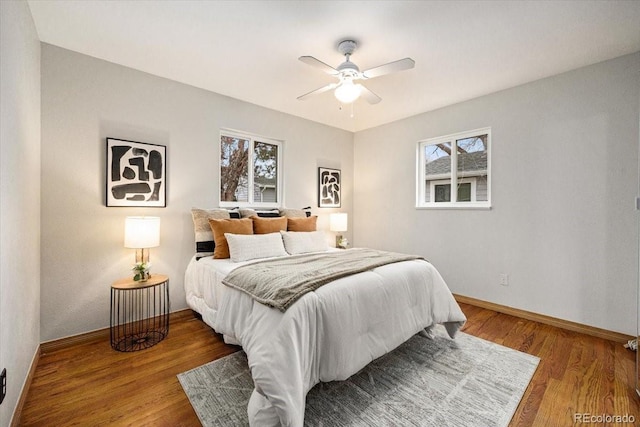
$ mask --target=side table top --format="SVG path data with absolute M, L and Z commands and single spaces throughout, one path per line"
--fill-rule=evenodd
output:
M 167 275 L 157 274 L 152 274 L 148 280 L 144 281 L 134 281 L 132 277 L 120 279 L 114 282 L 111 286 L 111 288 L 124 290 L 131 289 L 139 289 L 149 287 L 156 286 L 163 283 L 168 281 L 169 279 Z

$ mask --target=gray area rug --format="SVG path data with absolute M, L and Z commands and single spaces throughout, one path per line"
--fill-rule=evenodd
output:
M 452 340 L 447 337 L 443 327 L 437 326 L 433 340 L 417 335 L 392 352 L 374 361 L 347 380 L 318 384 L 307 395 L 305 418 L 305 426 L 456 426 L 507 426 L 511 419 L 539 363 L 539 358 L 462 333 Z M 245 353 L 241 351 L 181 374 L 178 378 L 203 426 L 239 426 L 248 425 L 246 409 L 253 387 Z

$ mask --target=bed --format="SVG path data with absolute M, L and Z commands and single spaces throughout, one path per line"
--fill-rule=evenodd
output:
M 193 256 L 185 272 L 185 289 L 188 306 L 200 314 L 204 322 L 223 335 L 226 342 L 241 345 L 247 356 L 255 387 L 248 406 L 249 423 L 254 426 L 302 426 L 304 421 L 305 399 L 307 393 L 316 383 L 347 379 L 375 359 L 391 351 L 417 333 L 427 334 L 434 325 L 443 324 L 452 339 L 466 319 L 438 271 L 427 261 L 419 258 L 396 261 L 333 280 L 323 286 L 302 294 L 284 310 L 259 302 L 246 292 L 223 283 L 241 271 L 272 262 L 288 262 L 310 256 L 318 258 L 367 255 L 359 249 L 340 250 L 323 248 L 324 250 L 250 259 L 217 259 Z M 286 240 L 288 232 L 282 232 L 282 239 Z M 291 235 L 299 240 L 304 234 Z
M 442 323 L 452 339 L 466 319 L 438 271 L 427 261 L 419 257 L 361 248 L 344 250 L 328 248 L 323 231 L 316 231 L 316 218 L 303 211 L 289 209 L 271 212 L 205 210 L 193 208 L 192 212 L 196 241 L 196 253 L 187 266 L 184 280 L 187 305 L 202 316 L 203 321 L 224 337 L 225 343 L 241 345 L 246 354 L 255 386 L 247 410 L 251 426 L 302 426 L 304 422 L 305 399 L 308 391 L 319 382 L 347 379 L 375 359 L 387 353 L 418 333 L 428 336 L 431 328 Z

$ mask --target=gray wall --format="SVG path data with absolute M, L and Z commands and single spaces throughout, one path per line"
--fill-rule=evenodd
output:
M 186 266 L 194 252 L 194 240 L 190 209 L 194 207 L 217 207 L 219 193 L 218 176 L 220 128 L 231 128 L 285 141 L 284 162 L 285 206 L 296 208 L 312 206 L 314 214 L 319 214 L 319 228 L 328 230 L 328 213 L 335 211 L 351 213 L 352 196 L 353 134 L 284 114 L 49 45 L 42 44 L 42 231 L 41 340 L 47 341 L 109 326 L 109 286 L 116 279 L 128 276 L 134 259 L 133 250 L 123 248 L 124 218 L 130 215 L 156 215 L 161 217 L 161 246 L 151 250 L 152 271 L 165 273 L 170 276 L 171 311 L 186 308 L 183 278 Z M 168 208 L 107 208 L 104 203 L 105 173 L 105 137 L 113 137 L 167 146 Z M 317 169 L 320 165 L 342 169 L 344 184 L 342 209 L 317 209 Z
M 22 1 L 0 1 L 0 260 L 0 369 L 7 368 L 7 397 L 0 407 L 0 426 L 8 426 L 10 422 L 40 341 L 39 319 L 40 315 L 40 44 L 27 3 Z
M 638 126 L 640 79 L 640 52 L 361 132 L 355 134 L 354 175 L 354 239 L 358 245 L 417 253 L 425 256 L 439 269 L 454 293 L 632 335 L 636 332 L 636 289 L 638 281 L 637 214 L 633 208 L 638 186 Z M 492 126 L 492 209 L 488 211 L 468 210 L 415 210 L 416 145 L 419 140 L 487 126 Z M 510 287 L 500 286 L 498 280 L 500 273 L 509 274 Z

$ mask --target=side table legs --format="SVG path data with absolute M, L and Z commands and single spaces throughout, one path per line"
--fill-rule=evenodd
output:
M 169 332 L 169 290 L 168 280 L 155 286 L 141 288 L 123 289 L 111 288 L 111 305 L 110 336 L 111 346 L 116 350 L 126 352 L 136 351 L 148 348 L 163 340 Z

